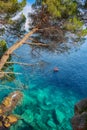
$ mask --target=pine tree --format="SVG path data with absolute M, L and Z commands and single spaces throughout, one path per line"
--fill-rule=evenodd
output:
M 40 10 L 44 8 L 45 8 L 46 11 L 47 9 L 47 14 L 49 13 L 50 16 L 53 22 L 51 23 L 55 22 L 53 23 L 57 23 L 57 25 L 60 25 L 60 21 L 62 24 L 62 28 L 69 31 L 76 32 L 81 32 L 83 33 L 80 33 L 80 37 L 81 35 L 85 35 L 85 33 L 82 32 L 85 32 L 87 32 L 87 29 L 86 29 L 83 31 L 82 27 L 84 22 L 81 19 L 80 15 L 79 15 L 80 13 L 78 8 L 79 6 L 79 2 L 78 2 L 75 0 L 36 0 L 37 5 L 36 3 L 37 7 L 38 5 L 38 1 L 40 1 L 39 4 L 41 1 L 40 8 L 41 6 Z M 87 0 L 85 2 L 86 4 Z
M 76 14 L 77 12 L 77 6 L 76 2 L 74 2 L 71 0 L 43 0 L 42 5 L 43 3 L 46 7 L 47 5 L 47 9 L 53 17 L 64 18 L 68 18 L 68 17 Z
M 26 3 L 26 0 L 21 0 L 23 1 L 19 3 L 18 0 L 0 0 L 0 15 L 5 15 L 3 16 L 9 17 L 15 14 L 19 11 L 22 10 Z

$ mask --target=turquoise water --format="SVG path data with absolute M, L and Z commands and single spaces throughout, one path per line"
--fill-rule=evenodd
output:
M 74 106 L 76 102 L 83 98 L 87 97 L 87 48 L 86 39 L 82 45 L 70 50 L 70 51 L 58 54 L 55 52 L 50 52 L 47 50 L 37 50 L 40 54 L 39 56 L 37 52 L 32 52 L 37 55 L 36 56 L 32 55 L 31 50 L 31 49 L 28 45 L 24 45 L 14 52 L 19 56 L 17 57 L 13 56 L 12 59 L 16 60 L 15 61 L 28 63 L 34 65 L 32 66 L 26 66 L 14 64 L 13 66 L 14 70 L 14 72 L 18 72 L 22 74 L 20 75 L 16 75 L 14 80 L 11 82 L 5 81 L 1 81 L 1 85 L 2 85 L 0 89 L 1 93 L 1 100 L 9 93 L 15 90 L 20 90 L 22 91 L 24 95 L 22 101 L 22 102 L 13 112 L 21 116 L 21 120 L 20 120 L 14 125 L 9 129 L 12 130 L 25 130 L 23 129 L 30 130 L 72 130 L 71 126 L 70 121 L 74 113 Z M 55 73 L 54 74 L 53 69 L 56 65 L 59 69 L 59 71 Z

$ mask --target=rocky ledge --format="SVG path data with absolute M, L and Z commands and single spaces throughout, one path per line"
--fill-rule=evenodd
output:
M 87 98 L 82 100 L 76 104 L 74 109 L 75 113 L 74 116 L 71 121 L 73 130 L 87 130 Z

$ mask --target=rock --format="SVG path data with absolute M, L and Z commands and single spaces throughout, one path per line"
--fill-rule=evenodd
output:
M 80 114 L 85 111 L 87 111 L 87 98 L 82 100 L 76 104 L 74 109 L 75 113 L 76 114 Z
M 43 104 L 40 106 L 42 110 L 49 111 L 53 109 L 54 107 L 54 106 L 50 100 L 46 98 L 43 100 Z
M 19 120 L 16 124 L 11 126 L 10 129 L 11 130 L 18 130 L 16 129 L 21 130 L 26 126 L 22 120 Z
M 74 130 L 87 130 L 87 98 L 82 100 L 76 104 L 74 109 L 75 113 L 75 114 L 71 121 L 73 129 Z
M 48 128 L 49 128 L 47 124 L 47 118 L 48 120 L 47 116 L 44 116 L 44 113 L 36 113 L 34 117 L 36 117 L 34 119 L 35 125 L 31 125 L 33 126 L 34 129 L 35 127 L 35 130 L 49 130 Z M 36 128 L 37 126 L 37 129 Z
M 72 124 L 73 130 L 87 130 L 87 112 L 83 112 L 81 115 L 77 115 L 73 117 L 71 122 Z
M 56 124 L 52 121 L 54 120 L 48 120 L 47 123 L 48 126 L 52 128 L 56 128 Z
M 33 114 L 31 110 L 27 109 L 22 115 L 23 116 L 21 116 L 24 121 L 29 124 L 32 122 L 33 122 L 34 118 Z
M 36 125 L 38 128 L 37 130 L 48 130 L 48 129 L 45 123 L 44 124 L 42 120 L 36 120 L 35 124 L 36 122 L 35 130 L 36 130 Z
M 0 126 L 0 130 L 9 130 L 9 128 L 3 127 L 1 128 Z
M 44 101 L 44 105 L 48 106 L 48 107 L 52 105 L 52 102 L 50 100 L 46 99 Z
M 41 120 L 41 115 L 36 113 L 35 115 L 35 119 L 39 121 Z
M 65 118 L 64 114 L 59 110 L 57 109 L 56 108 L 54 112 L 55 116 L 55 117 L 59 123 L 62 123 Z
M 47 98 L 47 96 L 45 92 L 42 91 L 44 90 L 38 90 L 37 101 L 42 104 L 43 103 L 45 98 Z

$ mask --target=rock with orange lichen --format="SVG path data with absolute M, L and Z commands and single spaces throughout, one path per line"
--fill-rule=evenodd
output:
M 3 125 L 8 128 L 9 127 L 13 124 L 17 122 L 19 118 L 20 117 L 10 114 L 12 115 L 6 116 L 3 120 Z
M 19 117 L 14 115 L 10 115 L 6 118 L 8 118 L 10 124 L 16 123 L 18 121 Z
M 0 121 L 0 128 L 3 127 L 2 121 Z
M 0 109 L 0 114 L 4 113 L 3 112 L 3 109 L 1 107 Z
M 10 115 L 4 115 L 0 116 L 0 129 L 1 130 L 1 128 L 4 128 L 2 127 L 7 128 L 8 128 L 13 124 L 14 124 L 20 119 L 19 116 L 17 116 L 12 114 Z
M 5 128 L 9 128 L 10 126 L 18 121 L 19 117 L 15 115 L 11 114 L 12 111 L 20 101 L 23 95 L 22 94 L 20 91 L 14 91 L 16 92 L 12 92 L 12 93 L 8 95 L 9 96 L 5 98 L 2 102 L 0 106 L 0 130 L 3 129 L 4 130 Z
M 5 113 L 10 112 L 14 109 L 21 99 L 23 95 L 22 94 L 20 91 L 16 91 L 14 92 L 9 95 L 7 95 L 9 96 L 5 98 L 2 102 L 0 106 L 0 114 L 4 114 Z

